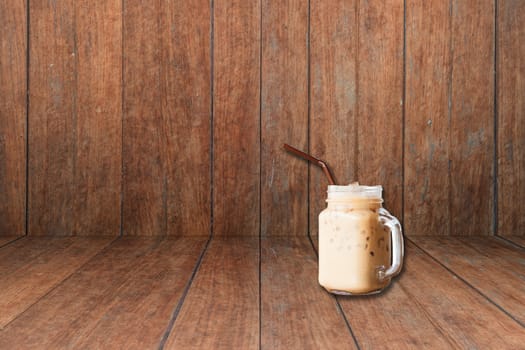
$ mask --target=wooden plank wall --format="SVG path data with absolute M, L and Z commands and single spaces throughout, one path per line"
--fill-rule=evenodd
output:
M 26 103 L 27 81 L 26 63 L 27 59 L 27 2 L 18 0 L 9 0 L 0 2 L 0 22 L 2 29 L 0 36 L 0 187 L 0 235 L 23 235 L 26 231 L 25 215 L 26 209 L 26 134 L 27 128 L 26 119 L 27 107 Z
M 525 66 L 521 61 L 525 48 L 525 8 L 520 1 L 502 0 L 427 2 L 420 0 L 357 1 L 287 0 L 276 3 L 265 0 L 235 1 L 216 0 L 180 1 L 8 1 L 0 5 L 2 32 L 0 36 L 0 118 L 0 235 L 209 235 L 301 235 L 317 233 L 317 215 L 324 206 L 326 180 L 320 170 L 283 152 L 282 145 L 285 141 L 327 160 L 339 182 L 383 183 L 387 208 L 402 220 L 407 235 L 525 235 L 525 153 Z

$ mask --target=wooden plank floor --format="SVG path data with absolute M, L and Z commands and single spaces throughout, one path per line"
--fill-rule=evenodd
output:
M 294 237 L 198 238 L 135 238 L 99 239 L 74 237 L 33 239 L 25 237 L 0 247 L 0 349 L 124 348 L 129 349 L 308 349 L 312 348 L 375 349 L 469 348 L 525 349 L 524 307 L 525 303 L 525 249 L 497 238 L 416 237 L 406 240 L 406 258 L 403 273 L 383 294 L 371 297 L 332 297 L 317 284 L 316 238 Z
M 0 247 L 2 247 L 8 244 L 13 241 L 18 240 L 16 239 L 22 238 L 19 236 L 0 236 Z
M 524 248 L 525 248 L 525 236 L 509 236 L 507 237 L 497 237 L 509 241 L 515 244 Z

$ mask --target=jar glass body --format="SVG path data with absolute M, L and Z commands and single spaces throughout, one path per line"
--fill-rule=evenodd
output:
M 381 220 L 382 198 L 350 198 L 327 199 L 328 207 L 319 214 L 319 284 L 333 294 L 353 295 L 372 294 L 380 292 L 390 283 L 391 278 L 378 278 L 378 273 L 391 265 L 391 247 L 390 230 Z

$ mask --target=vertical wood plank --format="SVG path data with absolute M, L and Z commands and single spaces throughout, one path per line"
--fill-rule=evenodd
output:
M 525 285 L 523 281 L 525 277 L 525 263 L 523 250 L 508 243 L 503 240 L 490 237 L 413 237 L 412 240 L 422 249 L 427 252 L 445 266 L 466 281 L 482 294 L 498 305 L 522 325 L 525 325 Z
M 359 16 L 358 61 L 358 94 L 359 114 L 357 119 L 358 151 L 358 178 L 361 183 L 370 185 L 381 184 L 384 190 L 385 207 L 393 214 L 397 216 L 401 216 L 402 198 L 402 158 L 403 146 L 402 142 L 403 128 L 402 102 L 403 96 L 403 54 L 404 2 L 399 0 L 386 1 L 360 1 Z
M 163 1 L 162 51 L 164 54 L 161 67 L 162 112 L 164 122 L 165 142 L 162 146 L 165 150 L 167 196 L 167 235 L 208 235 L 210 231 L 211 200 L 210 119 L 211 114 L 210 27 L 210 0 L 189 1 Z
M 29 179 L 29 201 L 28 205 L 29 217 L 28 233 L 34 235 L 43 235 L 70 234 L 73 230 L 74 189 L 76 130 L 77 115 L 76 110 L 76 77 L 77 59 L 74 3 L 70 0 L 60 2 L 44 1 L 30 1 L 30 10 L 31 26 L 29 43 L 30 47 L 29 84 L 30 99 L 29 106 Z
M 204 245 L 205 239 L 184 238 L 166 239 L 129 238 L 125 237 L 116 240 L 92 259 L 82 257 L 86 263 L 80 264 L 78 255 L 94 250 L 95 244 L 84 244 L 83 250 L 70 245 L 72 253 L 76 250 L 77 257 L 73 258 L 66 253 L 67 263 L 58 270 L 67 270 L 69 264 L 76 271 L 68 278 L 51 290 L 0 331 L 0 348 L 32 349 L 36 348 L 73 349 L 148 349 L 157 348 L 174 309 L 182 296 Z M 45 269 L 53 270 L 53 266 L 45 262 L 39 269 L 45 272 L 39 278 L 57 278 Z M 61 238 L 61 241 L 72 240 L 80 241 L 80 238 Z M 54 256 L 56 264 L 59 260 Z
M 358 15 L 356 1 L 333 0 L 335 1 L 311 0 L 310 69 L 311 74 L 310 87 L 310 152 L 328 162 L 338 183 L 345 184 L 355 180 L 357 175 L 357 147 L 356 121 L 357 111 L 357 69 L 356 64 L 358 32 Z M 325 207 L 327 181 L 322 171 L 315 166 L 311 166 L 310 175 L 310 233 L 317 234 L 318 228 L 318 215 Z
M 151 3 L 135 0 L 125 2 L 124 51 L 125 80 L 124 93 L 124 165 L 123 207 L 124 235 L 208 235 L 210 230 L 210 148 L 210 58 L 210 1 L 159 1 Z
M 445 1 L 431 2 L 416 0 L 406 1 L 406 68 L 405 123 L 405 143 L 404 220 L 405 232 L 409 235 L 443 235 L 449 233 L 449 152 L 450 102 L 449 98 L 450 82 L 450 38 L 451 34 L 450 11 L 450 3 Z
M 60 234 L 95 235 L 118 235 L 120 223 L 120 186 L 121 114 L 120 110 L 121 68 L 120 46 L 121 32 L 121 12 L 120 1 L 114 0 L 108 2 L 31 2 L 31 7 L 30 72 L 30 107 L 29 124 L 31 128 L 29 135 L 30 158 L 29 163 L 30 184 L 29 195 L 29 233 L 37 235 Z
M 492 233 L 493 214 L 494 144 L 494 0 L 476 1 L 460 1 L 454 0 L 452 8 L 452 27 L 453 33 L 452 44 L 451 109 L 450 132 L 450 235 L 486 235 Z
M 278 2 L 264 0 L 262 4 L 262 109 L 261 121 L 262 125 L 261 136 L 262 147 L 261 162 L 262 181 L 261 198 L 261 235 L 303 235 L 307 234 L 308 216 L 308 167 L 307 163 L 283 151 L 282 143 L 288 143 L 302 149 L 307 149 L 308 119 L 308 68 L 307 64 L 308 24 L 308 2 L 300 0 L 289 0 Z
M 167 201 L 166 196 L 167 188 L 164 159 L 165 134 L 161 106 L 161 47 L 160 0 L 146 2 L 139 0 L 124 0 L 123 35 L 123 72 L 124 78 L 123 101 L 124 106 L 123 123 L 123 206 L 122 229 L 124 235 L 160 235 L 167 231 Z
M 525 196 L 525 74 L 525 26 L 525 2 L 513 0 L 498 0 L 497 19 L 497 65 L 498 141 L 498 234 L 503 236 L 518 235 L 525 235 L 525 205 L 522 200 Z
M 0 23 L 2 23 L 2 32 L 0 36 L 0 94 L 0 163 L 0 235 L 25 235 L 26 187 L 26 96 L 27 86 L 26 81 L 27 69 L 26 65 L 27 43 L 27 1 L 8 0 L 0 2 Z
M 73 192 L 75 206 L 73 214 L 75 219 L 74 233 L 78 235 L 98 235 L 103 234 L 116 235 L 120 234 L 120 212 L 122 137 L 122 61 L 121 57 L 122 39 L 122 15 L 121 0 L 84 0 L 75 2 L 77 66 L 76 79 L 77 98 L 76 109 L 76 141 L 74 158 L 76 171 Z
M 232 235 L 259 235 L 260 200 L 260 73 L 260 0 L 237 0 L 229 1 L 219 0 L 214 3 L 214 145 L 214 229 L 214 233 L 221 236 Z

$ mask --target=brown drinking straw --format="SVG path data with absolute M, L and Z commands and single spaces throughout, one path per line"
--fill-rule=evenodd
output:
M 330 185 L 335 185 L 335 182 L 327 165 L 325 162 L 312 156 L 297 149 L 287 144 L 284 144 L 284 148 L 288 151 L 302 158 L 312 162 L 317 165 L 320 166 L 327 177 Z

